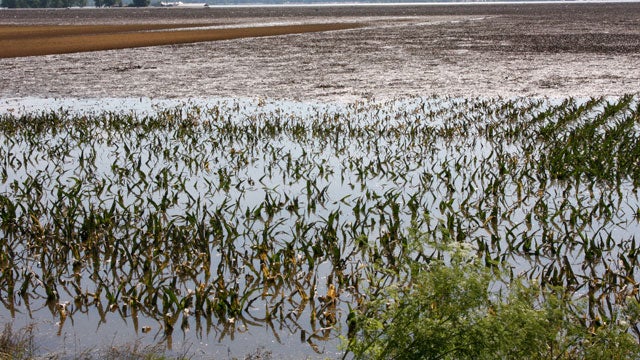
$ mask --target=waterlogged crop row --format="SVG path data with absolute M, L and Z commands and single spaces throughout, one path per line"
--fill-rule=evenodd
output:
M 511 278 L 524 277 L 545 286 L 560 286 L 568 296 L 588 298 L 584 325 L 616 317 L 629 301 L 639 301 L 636 269 L 638 258 L 637 232 L 640 212 L 637 189 L 640 184 L 639 102 L 634 96 L 611 99 L 568 100 L 556 103 L 538 99 L 488 100 L 420 98 L 384 103 L 365 102 L 337 107 L 280 107 L 276 104 L 220 102 L 204 106 L 191 105 L 163 110 L 151 116 L 117 113 L 83 115 L 61 111 L 17 116 L 6 114 L 0 118 L 0 239 L 0 299 L 14 317 L 46 304 L 63 328 L 66 319 L 80 313 L 96 314 L 103 323 L 112 315 L 129 319 L 137 332 L 140 317 L 155 319 L 169 344 L 174 331 L 194 328 L 201 338 L 213 333 L 220 340 L 252 327 L 270 327 L 276 340 L 283 331 L 297 333 L 313 348 L 345 330 L 347 314 L 392 284 L 401 284 L 412 276 L 410 263 L 425 262 L 443 255 L 428 243 L 458 243 L 471 250 L 490 267 L 506 269 Z M 632 332 L 639 336 L 638 319 L 626 319 Z

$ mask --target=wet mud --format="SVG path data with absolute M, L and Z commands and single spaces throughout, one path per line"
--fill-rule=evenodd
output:
M 634 93 L 640 89 L 640 3 L 569 3 L 563 4 L 443 5 L 264 7 L 226 7 L 202 9 L 85 9 L 0 11 L 0 24 L 78 25 L 83 24 L 203 24 L 237 27 L 323 23 L 360 23 L 362 28 L 295 34 L 81 53 L 0 59 L 0 97 L 142 97 L 169 98 L 202 97 L 237 97 L 332 101 L 351 101 L 364 98 L 381 99 L 438 94 L 442 96 L 505 97 L 519 96 L 580 97 Z

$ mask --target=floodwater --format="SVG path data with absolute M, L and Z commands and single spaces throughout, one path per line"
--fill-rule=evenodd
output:
M 18 23 L 159 22 L 200 22 L 204 20 L 224 26 L 340 21 L 364 23 L 360 29 L 192 44 L 0 60 L 0 113 L 20 112 L 62 107 L 92 112 L 137 110 L 150 111 L 156 106 L 173 106 L 189 99 L 206 102 L 210 99 L 275 99 L 296 104 L 341 104 L 363 99 L 384 100 L 436 94 L 443 97 L 546 97 L 550 98 L 612 96 L 638 92 L 640 88 L 640 3 L 610 4 L 560 4 L 463 5 L 457 6 L 348 6 L 182 9 L 94 9 L 43 11 L 0 11 L 0 24 Z M 261 347 L 273 350 L 277 358 L 336 357 L 338 340 L 326 342 L 323 355 L 318 355 L 295 334 L 279 331 L 281 346 L 268 327 L 235 334 L 235 341 L 219 341 L 222 334 L 207 334 L 201 337 L 176 334 L 172 340 L 173 350 L 222 358 L 245 355 Z M 163 332 L 157 327 L 146 333 L 136 332 L 117 315 L 98 325 L 88 315 L 71 319 L 61 327 L 56 316 L 38 322 L 39 346 L 42 351 L 61 351 L 71 357 L 85 350 L 88 343 L 82 334 L 96 334 L 91 345 L 102 347 L 138 339 L 151 344 L 161 338 Z M 19 317 L 14 321 L 14 329 L 30 323 L 31 319 Z M 4 310 L 0 315 L 0 323 L 12 321 Z

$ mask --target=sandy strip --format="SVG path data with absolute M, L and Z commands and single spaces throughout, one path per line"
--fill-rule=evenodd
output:
M 0 40 L 12 40 L 36 38 L 45 38 L 75 35 L 86 35 L 116 33 L 127 32 L 163 30 L 204 26 L 212 26 L 212 24 L 206 24 L 138 24 L 116 25 L 40 25 L 27 26 L 7 25 L 0 25 Z
M 224 40 L 248 37 L 257 37 L 336 30 L 356 28 L 362 25 L 354 23 L 324 23 L 316 24 L 288 25 L 196 30 L 174 31 L 169 29 L 174 29 L 203 26 L 203 24 L 139 25 L 105 25 L 57 26 L 0 26 L 0 58 L 5 58 L 83 52 L 163 45 L 191 43 L 209 41 Z

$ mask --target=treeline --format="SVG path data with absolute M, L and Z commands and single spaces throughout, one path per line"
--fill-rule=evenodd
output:
M 87 0 L 1 0 L 0 6 L 8 8 L 54 8 L 77 7 L 82 7 L 87 6 Z
M 112 7 L 131 6 L 140 7 L 149 6 L 151 0 L 126 0 L 123 4 L 123 0 L 0 0 L 0 7 L 11 8 L 59 8 L 92 6 L 101 7 Z
M 130 6 L 141 7 L 150 5 L 151 0 L 0 0 L 0 7 L 11 8 L 56 8 L 94 6 L 101 7 L 111 7 Z M 186 4 L 196 2 L 196 3 L 205 2 L 212 5 L 236 5 L 259 4 L 283 4 L 290 3 L 313 4 L 327 3 L 327 0 L 223 0 L 180 0 Z M 453 2 L 457 1 L 468 2 L 482 2 L 486 0 L 362 0 L 359 2 L 372 3 L 392 3 L 421 2 L 425 3 L 437 1 L 440 2 Z M 353 0 L 334 0 L 330 3 L 349 3 L 354 2 Z M 154 0 L 154 5 L 158 6 L 161 0 Z M 507 0 L 496 0 L 499 1 L 509 1 Z
M 145 7 L 150 5 L 150 0 L 126 0 L 123 4 L 123 0 L 94 0 L 95 6 L 98 7 L 119 7 L 123 6 L 136 7 Z
M 275 0 L 205 0 L 179 0 L 186 4 L 206 2 L 210 5 L 268 5 L 291 4 L 340 4 L 361 3 L 365 4 L 388 3 L 400 4 L 413 3 L 453 2 L 472 2 L 501 1 L 507 2 L 512 0 L 354 0 Z M 519 2 L 524 0 L 515 0 Z

